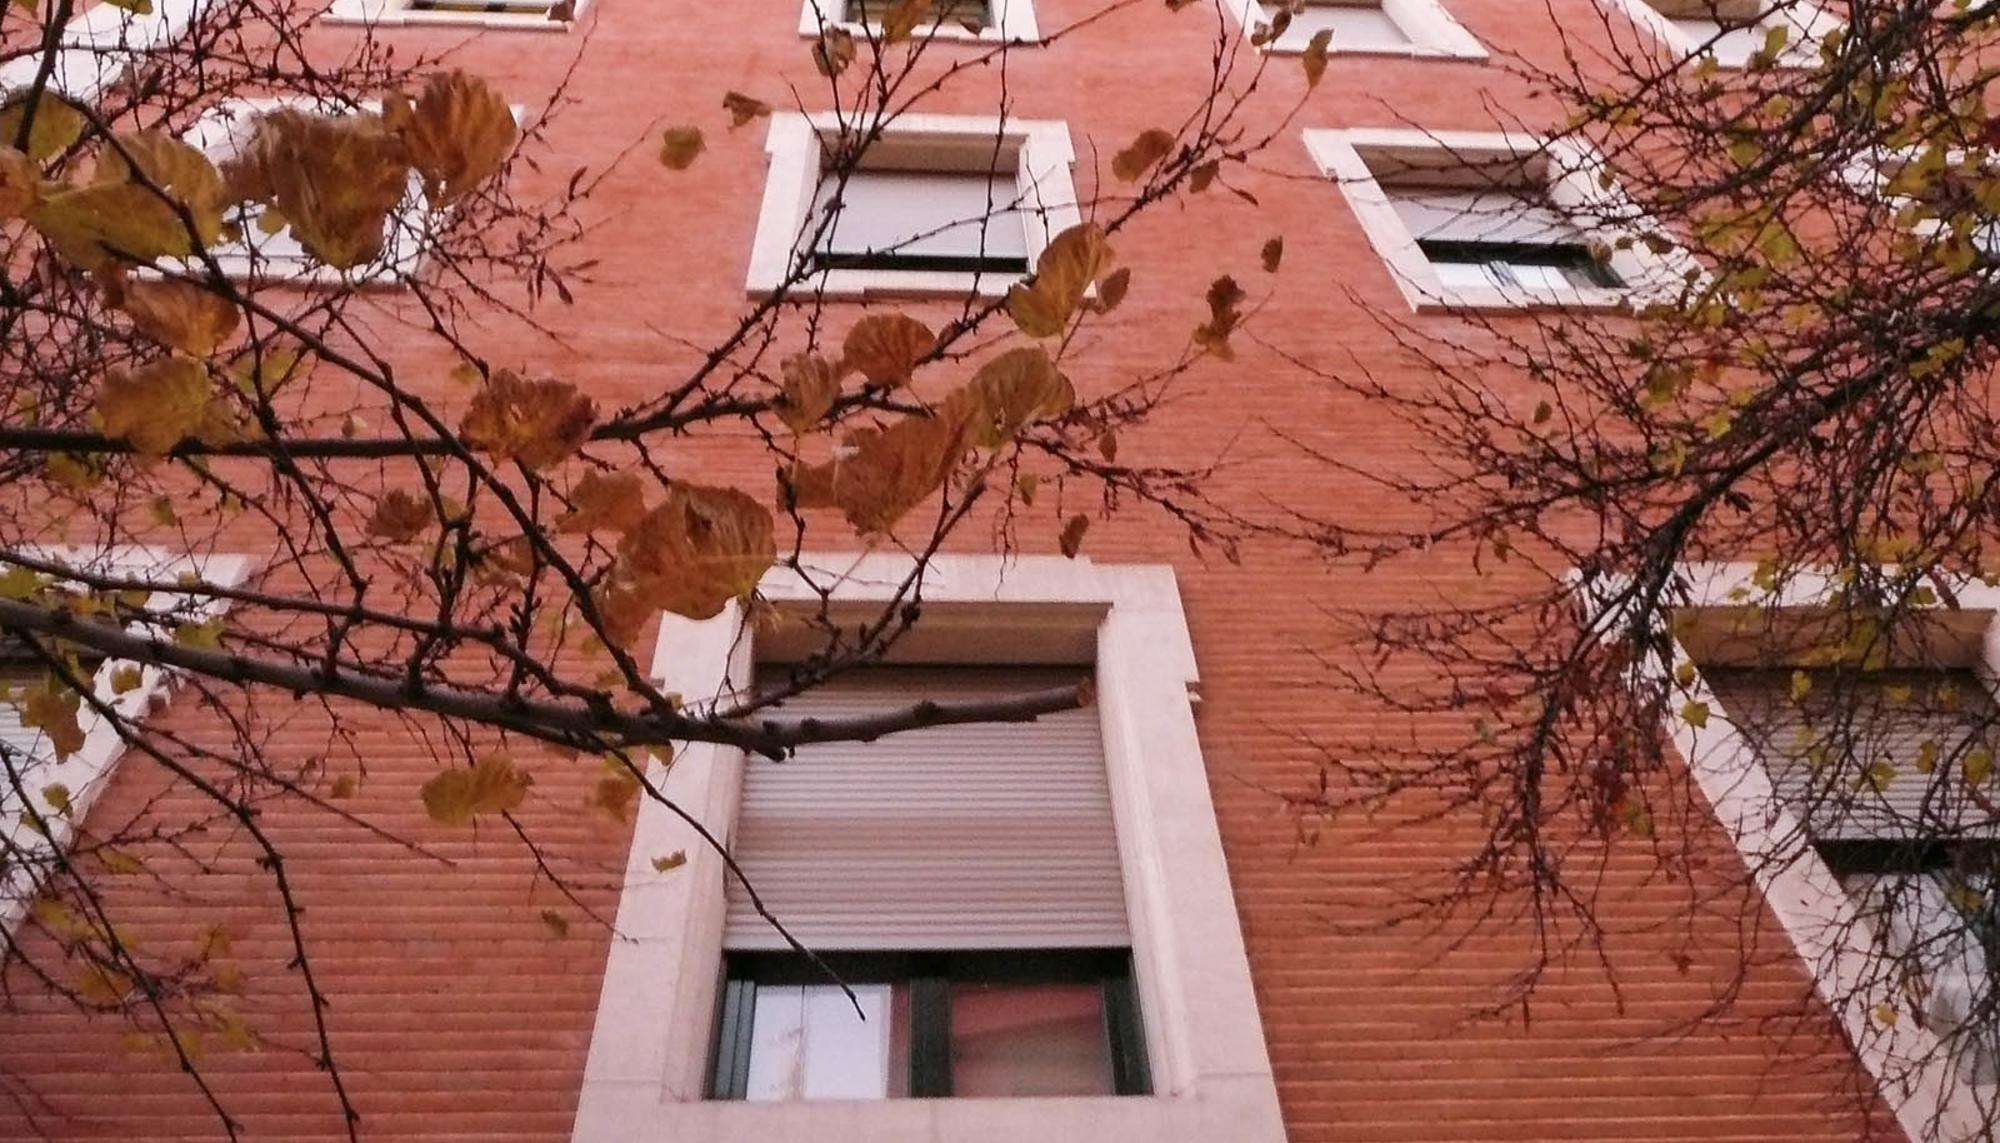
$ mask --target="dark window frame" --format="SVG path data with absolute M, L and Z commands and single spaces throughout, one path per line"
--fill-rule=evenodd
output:
M 1622 289 L 1627 285 L 1610 266 L 1593 255 L 1589 247 L 1580 243 L 1527 243 L 1477 242 L 1425 239 L 1418 242 L 1420 250 L 1430 262 L 1483 266 L 1493 271 L 1510 285 L 1525 288 L 1508 270 L 1509 265 L 1545 266 L 1562 270 L 1578 288 Z
M 746 1097 L 757 986 L 905 983 L 910 987 L 910 1098 L 950 1098 L 950 985 L 955 984 L 1099 984 L 1103 990 L 1104 1031 L 1112 1067 L 1113 1093 L 1118 1096 L 1150 1096 L 1152 1086 L 1130 949 L 948 950 L 905 952 L 833 952 L 820 954 L 818 962 L 793 952 L 726 952 L 711 1051 L 708 1098 L 739 1101 Z

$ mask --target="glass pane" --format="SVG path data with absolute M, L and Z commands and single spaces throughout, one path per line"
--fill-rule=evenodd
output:
M 1103 989 L 1099 984 L 995 985 L 954 983 L 951 987 L 950 1068 L 954 1097 L 1074 1096 L 1115 1094 L 1114 1079 L 1105 1023 Z
M 1493 276 L 1485 263 L 1441 260 L 1433 257 L 1432 263 L 1441 286 L 1450 289 L 1475 288 L 1489 288 L 1503 284 Z
M 841 988 L 829 985 L 759 986 L 756 991 L 745 1098 L 754 1101 L 801 1099 L 877 1099 L 907 1093 L 907 1000 L 901 986 L 856 985 L 852 1002 Z

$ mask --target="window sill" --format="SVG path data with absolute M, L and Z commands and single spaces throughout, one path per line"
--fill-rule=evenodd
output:
M 547 33 L 566 33 L 577 23 L 576 19 L 555 20 L 543 15 L 490 13 L 468 13 L 387 10 L 372 13 L 329 11 L 321 17 L 320 23 L 331 26 L 388 27 L 402 26 L 479 29 Z
M 571 1139 L 593 1143 L 649 1143 L 662 1138 L 706 1139 L 722 1143 L 779 1139 L 805 1143 L 1012 1143 L 1025 1139 L 1106 1143 L 1158 1143 L 1163 1139 L 1225 1139 L 1249 1143 L 1275 1143 L 1285 1137 L 1275 1109 L 1257 1090 L 1268 1091 L 1269 1077 L 1205 1078 L 1201 1097 L 1129 1096 L 968 1099 L 822 1100 L 751 1103 L 728 1101 L 662 1102 L 658 1082 L 609 1085 L 600 1079 L 592 1085 L 595 1098 L 581 1109 Z
M 1469 62 L 1487 62 L 1491 55 L 1483 49 L 1473 50 L 1462 50 L 1422 44 L 1413 44 L 1402 48 L 1385 47 L 1353 48 L 1329 47 L 1328 57 L 1351 57 L 1385 59 L 1455 60 Z M 1282 43 L 1265 46 L 1259 50 L 1271 55 L 1290 56 L 1303 56 L 1309 44 Z
M 1037 35 L 1009 34 L 1001 28 L 987 28 L 976 32 L 955 24 L 920 25 L 913 30 L 909 38 L 910 42 L 933 42 L 963 44 L 1032 44 L 1040 42 Z M 835 28 L 847 31 L 858 40 L 865 42 L 872 36 L 878 39 L 882 33 L 881 27 L 848 22 L 841 22 L 825 25 L 829 30 Z M 801 36 L 808 39 L 817 39 L 822 32 L 818 25 L 801 24 Z
M 1478 289 L 1435 289 L 1427 292 L 1418 287 L 1408 291 L 1413 306 L 1418 312 L 1517 311 L 1527 312 L 1547 310 L 1612 310 L 1639 304 L 1644 300 L 1630 289 L 1514 290 L 1500 288 Z

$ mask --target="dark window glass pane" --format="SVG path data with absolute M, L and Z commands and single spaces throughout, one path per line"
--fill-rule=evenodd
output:
M 952 1094 L 958 1097 L 995 1097 L 1109 1095 L 1115 1092 L 1109 1042 L 1105 1026 L 1103 986 L 1096 984 L 1009 985 L 954 983 L 950 989 Z

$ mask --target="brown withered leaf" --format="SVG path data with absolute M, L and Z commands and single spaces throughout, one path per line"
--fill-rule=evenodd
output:
M 944 401 L 948 415 L 965 423 L 968 441 L 977 447 L 992 448 L 1005 444 L 1030 422 L 1068 413 L 1075 403 L 1073 386 L 1039 345 L 1008 350 L 984 365 L 967 384 Z
M 1208 289 L 1206 297 L 1210 312 L 1210 320 L 1196 329 L 1194 341 L 1206 351 L 1224 360 L 1233 360 L 1233 352 L 1228 339 L 1241 320 L 1240 305 L 1247 295 L 1229 275 L 1215 280 Z
M 1129 289 L 1131 274 L 1130 267 L 1121 267 L 1104 277 L 1099 283 L 1095 300 L 1087 300 L 1085 304 L 1094 313 L 1107 314 L 1116 309 L 1123 301 Z
M 909 39 L 920 26 L 930 19 L 935 0 L 900 0 L 881 19 L 881 41 L 885 44 L 893 44 Z
M 731 90 L 723 98 L 722 105 L 731 117 L 731 130 L 739 128 L 756 119 L 769 116 L 772 112 L 772 106 L 764 101 Z
M 1148 128 L 1113 157 L 1112 172 L 1120 182 L 1133 182 L 1171 154 L 1175 144 L 1175 135 L 1161 128 Z
M 221 177 L 203 153 L 178 139 L 149 131 L 115 135 L 115 147 L 102 156 L 90 183 L 44 192 L 25 214 L 29 221 L 67 260 L 86 269 L 101 269 L 115 264 L 120 257 L 143 262 L 159 258 L 185 256 L 220 240 L 226 196 Z M 183 220 L 182 209 L 193 224 Z
M 795 433 L 805 433 L 827 416 L 839 394 L 841 372 L 839 367 L 816 354 L 796 354 L 785 359 L 781 364 L 782 379 L 777 411 L 780 420 Z
M 705 149 L 705 139 L 699 127 L 691 126 L 681 126 L 667 129 L 663 134 L 659 156 L 662 164 L 671 170 L 679 171 L 688 169 Z
M 458 201 L 498 173 L 518 138 L 518 128 L 506 100 L 486 82 L 459 69 L 429 77 L 413 104 L 399 96 L 384 100 L 384 122 L 401 137 L 410 163 L 422 177 L 427 199 L 432 205 L 445 206 Z
M 403 135 L 391 129 L 380 115 L 362 112 L 333 116 L 282 108 L 261 114 L 252 138 L 222 170 L 233 201 L 255 201 L 276 209 L 307 252 L 333 268 L 347 269 L 374 261 L 382 254 L 390 215 L 408 192 L 411 167 Z
M 857 49 L 855 37 L 847 29 L 836 26 L 824 30 L 813 45 L 812 56 L 815 67 L 823 76 L 836 77 L 846 70 L 856 57 Z
M 434 776 L 422 786 L 420 793 L 428 815 L 441 824 L 456 826 L 468 824 L 476 817 L 507 812 L 519 807 L 532 783 L 532 777 L 519 769 L 504 755 L 488 755 L 469 768 L 446 770 Z
M 416 539 L 430 527 L 435 517 L 430 502 L 404 489 L 393 489 L 380 496 L 366 524 L 367 534 L 384 539 L 392 543 L 402 543 Z
M 9 146 L 0 145 L 0 221 L 22 216 L 39 201 L 40 193 L 39 171 L 35 163 L 22 152 Z
M 1007 310 L 1023 333 L 1038 338 L 1059 336 L 1075 314 L 1089 287 L 1110 272 L 1114 257 L 1100 226 L 1086 222 L 1067 229 L 1055 237 L 1038 257 L 1034 280 L 1011 287 L 1006 299 Z
M 732 488 L 700 486 L 681 482 L 669 487 L 665 498 L 621 542 L 611 590 L 625 594 L 626 600 L 693 619 L 706 619 L 718 614 L 731 599 L 748 598 L 777 556 L 770 512 L 750 496 Z
M 935 347 L 935 336 L 927 325 L 903 313 L 865 315 L 850 329 L 843 343 L 843 364 L 846 369 L 859 371 L 871 384 L 897 388 L 909 383 L 918 362 Z
M 1083 539 L 1090 522 L 1087 516 L 1080 514 L 1072 515 L 1066 522 L 1059 537 L 1059 550 L 1065 557 L 1073 559 L 1080 553 Z
M 559 521 L 558 530 L 571 533 L 606 531 L 625 533 L 640 525 L 648 510 L 644 494 L 644 481 L 638 473 L 626 471 L 607 474 L 592 470 L 582 475 L 569 494 L 574 509 Z
M 95 408 L 101 426 L 107 435 L 127 442 L 144 455 L 162 456 L 184 439 L 203 435 L 214 428 L 219 411 L 213 408 L 217 390 L 207 372 L 198 362 L 179 356 L 160 359 L 134 370 L 115 369 L 108 373 L 99 388 Z
M 1309 89 L 1317 86 L 1326 71 L 1332 31 L 1330 28 L 1322 28 L 1312 36 L 1302 56 L 1302 63 L 1307 84 Z
M 800 507 L 837 507 L 861 535 L 886 535 L 903 515 L 934 493 L 956 467 L 966 445 L 967 426 L 949 403 L 935 415 L 910 414 L 884 427 L 859 430 L 845 438 L 845 454 L 827 464 L 803 467 L 789 478 L 795 499 Z
M 59 759 L 66 758 L 82 749 L 86 737 L 78 719 L 81 702 L 80 694 L 49 677 L 16 697 L 20 721 L 23 726 L 41 730 Z
M 1191 193 L 1204 193 L 1219 175 L 1221 167 L 1219 159 L 1196 166 L 1189 174 L 1189 189 Z
M 131 317 L 138 329 L 164 345 L 195 357 L 208 357 L 224 344 L 237 327 L 240 315 L 236 307 L 218 294 L 189 282 L 169 280 L 137 280 L 124 285 L 116 306 Z
M 21 127 L 32 101 L 34 113 L 25 148 L 26 155 L 37 163 L 42 163 L 70 149 L 81 137 L 88 124 L 85 116 L 65 98 L 45 87 L 33 101 L 24 93 L 10 97 L 0 105 L 0 141 L 12 149 L 19 140 Z
M 569 457 L 583 444 L 596 417 L 595 404 L 568 382 L 551 378 L 529 380 L 510 370 L 498 370 L 474 398 L 459 428 L 467 444 L 499 461 L 511 460 L 533 470 L 550 467 Z
M 1260 256 L 1261 265 L 1265 272 L 1274 273 L 1278 270 L 1281 264 L 1284 252 L 1284 241 L 1282 236 L 1275 236 L 1264 243 L 1261 249 Z

